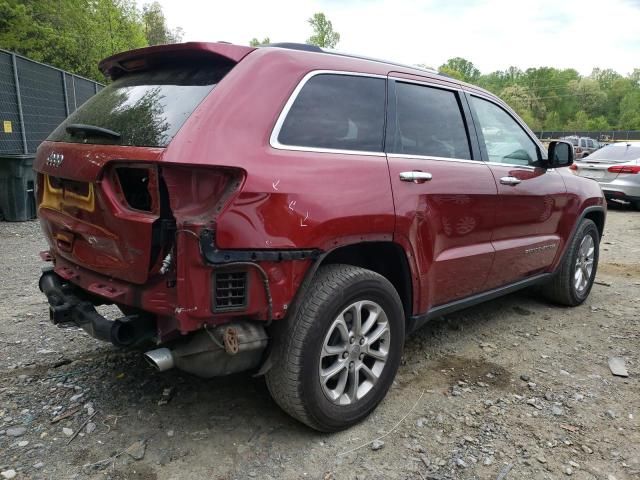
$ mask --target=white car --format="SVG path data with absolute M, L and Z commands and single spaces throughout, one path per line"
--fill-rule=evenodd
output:
M 571 167 L 575 174 L 598 181 L 607 200 L 621 200 L 631 203 L 636 209 L 640 210 L 640 141 L 628 141 L 608 145 L 596 151 L 587 157 L 575 161 Z

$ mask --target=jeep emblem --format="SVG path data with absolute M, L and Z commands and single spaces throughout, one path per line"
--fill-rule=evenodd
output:
M 50 153 L 46 161 L 46 165 L 56 167 L 62 166 L 61 165 L 64 159 L 64 155 L 59 153 Z

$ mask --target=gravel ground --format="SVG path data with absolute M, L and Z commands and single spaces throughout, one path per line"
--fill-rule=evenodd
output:
M 617 480 L 640 478 L 640 391 L 638 387 L 640 322 L 640 213 L 622 208 L 610 210 L 596 284 L 586 304 L 572 310 L 540 302 L 532 292 L 514 294 L 432 322 L 408 340 L 398 377 L 384 402 L 365 422 L 347 431 L 332 435 L 314 432 L 284 415 L 269 397 L 263 379 L 242 375 L 204 381 L 175 371 L 158 374 L 146 365 L 138 352 L 120 351 L 94 340 L 78 329 L 57 329 L 49 323 L 46 302 L 36 287 L 41 263 L 37 255 L 45 246 L 37 222 L 0 224 L 0 292 L 0 478 L 163 479 L 175 478 L 258 479 L 550 479 L 563 478 Z M 630 378 L 612 377 L 607 364 L 609 356 L 624 357 Z

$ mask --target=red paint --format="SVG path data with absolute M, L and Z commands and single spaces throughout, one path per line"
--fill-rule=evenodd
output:
M 196 237 L 203 228 L 214 229 L 218 249 L 329 249 L 369 241 L 394 241 L 404 250 L 411 273 L 414 313 L 540 272 L 554 270 L 579 215 L 587 205 L 605 205 L 597 184 L 572 175 L 567 169 L 549 170 L 487 165 L 481 161 L 465 162 L 278 150 L 269 146 L 270 133 L 283 106 L 302 77 L 314 69 L 340 70 L 423 79 L 476 91 L 475 87 L 415 70 L 360 59 L 281 49 L 255 49 L 230 45 L 199 43 L 148 48 L 111 57 L 100 64 L 104 71 L 116 73 L 124 62 L 146 59 L 153 64 L 181 55 L 223 57 L 238 63 L 194 111 L 167 148 L 122 147 L 44 142 L 39 149 L 34 167 L 39 173 L 94 184 L 95 211 L 86 211 L 64 198 L 58 209 L 42 204 L 38 213 L 58 274 L 84 289 L 119 304 L 140 308 L 156 314 L 161 339 L 202 328 L 203 323 L 221 324 L 235 317 L 266 320 L 267 304 L 261 278 L 255 269 L 249 269 L 250 282 L 249 303 L 245 311 L 220 314 L 211 313 L 212 267 L 204 263 Z M 276 320 L 285 316 L 312 261 L 261 262 L 268 275 Z M 152 173 L 153 207 L 149 213 L 129 209 L 113 173 L 113 166 L 127 164 L 148 165 Z M 152 258 L 151 240 L 154 222 L 160 217 L 160 176 L 164 182 L 176 227 L 173 269 L 163 276 L 159 268 L 168 251 L 165 244 Z M 418 184 L 399 181 L 400 171 L 421 170 L 433 174 L 433 181 Z M 47 166 L 45 159 L 52 152 L 65 154 L 62 167 Z M 517 187 L 502 186 L 498 180 L 507 174 L 523 180 Z M 548 245 L 541 254 L 525 258 L 525 250 Z M 39 200 L 43 200 L 40 176 Z

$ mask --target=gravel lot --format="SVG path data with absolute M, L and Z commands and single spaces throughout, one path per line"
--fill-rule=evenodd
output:
M 588 302 L 572 310 L 540 302 L 532 292 L 519 293 L 434 321 L 408 340 L 398 378 L 383 404 L 364 423 L 339 434 L 317 434 L 289 418 L 271 400 L 262 379 L 241 375 L 204 381 L 175 371 L 159 374 L 146 365 L 138 352 L 120 351 L 92 339 L 78 329 L 59 329 L 49 324 L 46 302 L 36 287 L 41 263 L 37 254 L 46 247 L 36 223 L 0 223 L 0 292 L 0 478 L 165 479 L 173 478 L 258 479 L 552 479 L 563 478 L 617 480 L 640 478 L 640 351 L 640 213 L 617 207 L 609 212 L 597 280 Z M 624 357 L 630 378 L 612 377 L 607 364 L 609 356 Z

